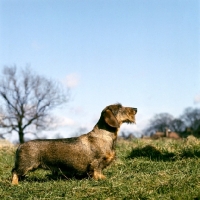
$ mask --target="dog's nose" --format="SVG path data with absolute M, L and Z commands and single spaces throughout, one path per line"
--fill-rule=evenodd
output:
M 136 114 L 137 112 L 137 108 L 133 108 L 133 109 L 135 112 Z

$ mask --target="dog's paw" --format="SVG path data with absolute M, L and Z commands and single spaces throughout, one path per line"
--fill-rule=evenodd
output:
M 102 180 L 106 179 L 106 175 L 105 177 L 102 173 L 96 172 L 94 172 L 93 177 L 95 180 Z

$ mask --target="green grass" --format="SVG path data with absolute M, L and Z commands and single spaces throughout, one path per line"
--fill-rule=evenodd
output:
M 54 178 L 50 175 L 50 171 L 39 170 L 29 173 L 25 180 L 20 182 L 19 186 L 12 186 L 10 182 L 11 180 L 11 170 L 13 166 L 15 149 L 11 148 L 0 148 L 0 199 L 35 199 L 105 199 L 109 200 L 114 199 L 161 199 L 165 200 L 172 199 L 200 199 L 200 140 L 190 136 L 188 139 L 180 140 L 145 140 L 137 139 L 130 141 L 119 141 L 117 147 L 117 158 L 115 162 L 103 172 L 108 178 L 102 181 L 95 181 L 91 179 L 81 179 L 83 180 L 60 178 L 62 177 Z

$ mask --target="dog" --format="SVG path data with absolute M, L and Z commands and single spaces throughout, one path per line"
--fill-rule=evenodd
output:
M 35 170 L 39 168 L 51 170 L 53 174 L 60 172 L 64 172 L 72 175 L 90 177 L 96 180 L 105 179 L 105 177 L 102 173 L 102 170 L 109 165 L 114 160 L 116 155 L 115 151 L 116 141 L 120 126 L 123 123 L 135 123 L 135 116 L 138 108 L 124 107 L 120 104 L 114 104 L 106 107 L 101 113 L 100 119 L 94 127 L 93 130 L 86 134 L 77 137 L 58 139 L 40 139 L 29 141 L 19 145 L 18 149 L 16 150 L 15 165 L 12 171 L 12 184 L 14 185 L 18 184 L 19 180 L 29 171 Z

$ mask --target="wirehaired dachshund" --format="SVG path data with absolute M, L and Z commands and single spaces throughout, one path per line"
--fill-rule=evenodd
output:
M 16 185 L 20 179 L 25 176 L 28 171 L 32 171 L 39 168 L 51 170 L 53 173 L 64 172 L 76 176 L 89 176 L 96 180 L 101 179 L 105 179 L 105 177 L 102 173 L 102 170 L 110 164 L 114 159 L 116 154 L 115 151 L 115 146 L 120 126 L 123 123 L 135 123 L 135 116 L 137 112 L 137 108 L 128 107 L 124 107 L 120 104 L 114 104 L 106 107 L 101 113 L 100 119 L 94 127 L 92 131 L 79 137 L 66 138 L 60 139 L 39 139 L 30 141 L 20 144 L 16 152 L 15 165 L 12 171 L 12 184 Z

